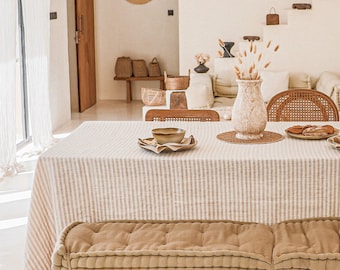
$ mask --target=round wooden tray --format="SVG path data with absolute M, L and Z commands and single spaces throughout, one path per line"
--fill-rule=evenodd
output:
M 253 140 L 245 140 L 236 138 L 236 131 L 228 131 L 230 132 L 226 132 L 218 134 L 217 137 L 219 139 L 230 143 L 239 144 L 263 144 L 272 143 L 280 141 L 284 138 L 284 136 L 278 133 L 268 131 L 264 131 L 263 133 L 263 137 L 261 139 Z

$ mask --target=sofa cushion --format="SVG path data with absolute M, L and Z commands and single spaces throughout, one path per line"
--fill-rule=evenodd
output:
M 303 72 L 290 72 L 289 75 L 289 88 L 292 89 L 299 89 L 297 88 L 304 89 L 311 89 L 311 80 L 309 75 Z
M 288 89 L 289 79 L 289 73 L 286 71 L 261 71 L 260 73 L 262 81 L 263 81 L 261 87 L 261 91 L 265 102 L 267 102 L 275 95 L 280 92 Z
M 238 89 L 238 87 L 235 74 L 230 70 L 223 72 L 223 76 L 222 74 L 217 74 L 213 79 L 213 83 L 214 95 L 217 97 L 227 97 L 229 98 L 236 97 Z
M 190 84 L 186 91 L 185 91 L 188 109 L 203 109 L 210 108 L 213 106 L 214 102 L 214 97 L 212 87 L 212 81 L 210 75 L 205 73 L 206 74 L 197 74 L 195 73 L 190 75 Z
M 320 76 L 318 81 L 317 81 L 315 89 L 324 93 L 331 97 L 333 97 L 335 87 L 340 86 L 340 77 L 336 74 L 334 72 L 326 71 L 324 72 L 322 72 Z

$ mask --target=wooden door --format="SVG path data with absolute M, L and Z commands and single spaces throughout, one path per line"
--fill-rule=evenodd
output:
M 82 112 L 92 106 L 96 103 L 96 88 L 95 65 L 95 51 L 94 28 L 94 0 L 75 0 L 76 6 L 76 22 L 77 44 L 77 57 L 78 79 L 79 105 L 79 111 Z

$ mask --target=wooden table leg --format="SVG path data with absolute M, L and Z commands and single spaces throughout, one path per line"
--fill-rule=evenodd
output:
M 129 104 L 132 100 L 132 93 L 131 86 L 131 82 L 130 80 L 126 80 L 126 84 L 127 100 L 126 100 Z
M 164 80 L 162 80 L 164 79 L 160 80 L 160 89 L 163 89 L 164 91 L 165 87 Z

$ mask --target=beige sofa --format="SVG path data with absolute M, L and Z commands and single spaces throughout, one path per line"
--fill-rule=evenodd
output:
M 230 120 L 232 106 L 236 97 L 238 88 L 235 76 L 228 70 L 221 71 L 213 74 L 203 73 L 191 73 L 190 78 L 190 84 L 187 90 L 168 90 L 166 94 L 166 104 L 162 106 L 144 106 L 143 111 L 143 116 L 150 109 L 170 109 L 170 99 L 172 92 L 184 92 L 186 96 L 188 109 L 212 109 L 217 111 L 222 119 Z M 340 76 L 334 72 L 326 71 L 321 73 L 313 86 L 309 75 L 303 72 L 269 71 L 263 71 L 261 74 L 262 81 L 261 89 L 265 102 L 268 102 L 270 98 L 279 92 L 289 89 L 303 88 L 312 89 L 323 92 L 332 98 L 336 105 L 340 108 Z

